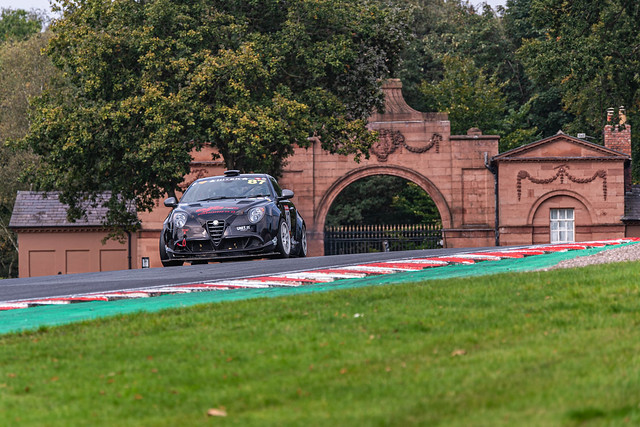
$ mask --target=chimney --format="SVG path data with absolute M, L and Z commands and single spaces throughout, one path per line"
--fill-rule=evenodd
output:
M 607 111 L 607 123 L 604 128 L 604 143 L 605 147 L 624 153 L 631 157 L 631 128 L 627 121 L 625 109 L 622 105 L 618 111 L 618 124 L 613 124 L 614 118 L 614 109 L 610 107 Z M 632 183 L 631 167 L 630 162 L 625 162 L 624 173 L 624 186 L 626 192 L 631 191 Z
M 610 107 L 607 111 L 607 123 L 604 128 L 604 143 L 605 147 L 618 151 L 631 156 L 631 128 L 627 121 L 625 110 L 623 106 L 621 106 L 618 111 L 618 124 L 614 124 L 614 109 Z

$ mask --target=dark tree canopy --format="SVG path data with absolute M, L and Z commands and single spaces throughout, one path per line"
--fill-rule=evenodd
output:
M 257 1 L 251 0 L 154 0 L 138 1 L 62 0 L 63 18 L 52 25 L 54 35 L 47 52 L 69 81 L 67 90 L 48 92 L 36 101 L 31 130 L 24 143 L 42 157 L 41 168 L 35 173 L 41 189 L 62 191 L 61 201 L 70 204 L 72 217 L 82 214 L 81 199 L 96 200 L 97 193 L 111 191 L 109 224 L 132 229 L 138 221 L 127 209 L 127 201 L 134 200 L 139 211 L 152 209 L 154 201 L 166 193 L 173 193 L 189 170 L 190 152 L 210 143 L 219 150 L 229 168 L 280 174 L 287 157 L 292 154 L 294 145 L 307 146 L 309 137 L 318 137 L 326 150 L 358 156 L 365 154 L 376 136 L 366 129 L 366 120 L 373 110 L 382 106 L 381 84 L 394 69 L 405 35 L 405 22 L 400 11 L 373 1 L 330 0 Z

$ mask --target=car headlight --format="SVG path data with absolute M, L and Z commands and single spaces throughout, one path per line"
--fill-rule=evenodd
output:
M 188 217 L 186 213 L 182 212 L 176 212 L 178 213 L 174 213 L 173 218 L 174 226 L 177 228 L 182 228 L 186 224 L 187 220 Z
M 251 223 L 256 223 L 258 222 L 264 217 L 265 213 L 265 208 L 263 207 L 255 207 L 251 209 L 247 212 L 248 218 Z

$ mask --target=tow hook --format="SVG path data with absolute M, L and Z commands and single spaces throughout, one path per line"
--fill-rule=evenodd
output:
M 181 242 L 176 242 L 176 246 L 186 248 L 187 244 L 186 238 L 187 236 L 186 231 L 183 236 L 183 238 Z

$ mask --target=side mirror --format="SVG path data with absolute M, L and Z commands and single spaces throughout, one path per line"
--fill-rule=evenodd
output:
M 164 205 L 165 207 L 174 208 L 178 205 L 178 203 L 175 197 L 169 197 L 171 198 L 167 198 L 164 202 Z
M 287 189 L 283 189 L 282 192 L 282 196 L 281 196 L 277 198 L 281 200 L 290 199 L 294 197 L 294 192 L 291 190 Z

